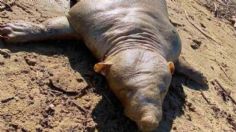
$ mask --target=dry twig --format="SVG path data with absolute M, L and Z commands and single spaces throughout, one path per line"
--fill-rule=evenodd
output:
M 224 95 L 227 96 L 228 100 L 229 98 L 231 102 L 235 105 L 236 105 L 236 100 L 235 102 L 234 98 L 232 98 L 227 90 L 220 84 L 218 80 L 214 79 L 216 80 L 214 80 L 211 82 L 215 87 L 219 89 L 226 94 Z
M 201 94 L 204 99 L 209 105 L 213 105 L 205 95 L 202 90 L 201 93 Z
M 192 22 L 189 18 L 187 11 L 185 9 L 185 15 L 188 22 L 198 30 L 206 37 L 209 39 L 210 39 L 216 43 L 220 45 L 222 45 L 218 42 L 211 36 L 204 31 L 198 26 Z

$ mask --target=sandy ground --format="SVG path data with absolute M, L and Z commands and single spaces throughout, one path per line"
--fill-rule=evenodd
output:
M 93 66 L 96 61 L 88 50 L 83 46 L 83 42 L 75 41 L 49 41 L 45 42 L 36 42 L 27 44 L 13 45 L 0 44 L 0 131 L 35 131 L 39 132 L 44 131 L 54 132 L 65 131 L 96 131 L 113 132 L 138 131 L 135 124 L 124 116 L 120 103 L 109 90 L 103 77 L 93 72 Z M 168 7 L 171 21 L 177 28 L 183 43 L 183 50 L 182 55 L 195 67 L 201 70 L 207 77 L 209 81 L 209 88 L 204 88 L 196 84 L 185 77 L 180 75 L 175 75 L 173 79 L 173 84 L 164 102 L 164 116 L 159 129 L 160 132 L 176 131 L 177 132 L 187 132 L 191 131 L 200 132 L 231 132 L 236 131 L 236 53 L 236 32 L 231 23 L 223 19 L 219 20 L 204 6 L 204 0 L 168 0 Z M 24 20 L 39 23 L 51 17 L 56 16 L 63 15 L 63 11 L 53 6 L 56 2 L 52 0 L 48 4 L 47 0 L 16 0 L 15 4 L 10 4 L 11 9 L 0 10 L 0 23 L 4 23 L 16 20 Z

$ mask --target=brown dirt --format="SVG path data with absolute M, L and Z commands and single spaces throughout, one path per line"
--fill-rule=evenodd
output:
M 27 44 L 13 45 L 6 45 L 0 42 L 0 131 L 97 131 L 119 132 L 126 131 L 137 131 L 136 125 L 124 116 L 120 103 L 108 89 L 104 78 L 98 75 L 93 72 L 93 67 L 95 60 L 83 44 L 83 42 L 75 41 L 49 41 L 47 42 L 36 42 Z M 231 132 L 236 131 L 236 74 L 235 70 L 236 64 L 236 32 L 229 21 L 222 19 L 215 18 L 213 13 L 208 10 L 204 5 L 205 0 L 168 0 L 168 6 L 170 17 L 172 22 L 177 28 L 180 34 L 183 44 L 183 54 L 188 61 L 195 67 L 201 70 L 207 77 L 209 81 L 209 88 L 205 89 L 181 75 L 175 75 L 173 79 L 173 83 L 167 96 L 164 103 L 164 116 L 158 131 L 164 132 L 169 131 L 186 132 L 190 131 L 203 132 L 213 131 L 218 132 L 224 131 Z M 53 16 L 63 15 L 62 11 L 56 9 L 53 5 L 54 0 L 50 0 L 51 3 L 46 2 L 49 0 L 18 0 L 13 4 L 9 4 L 11 8 L 2 9 L 0 13 L 0 23 L 4 23 L 15 20 L 25 20 L 39 23 Z

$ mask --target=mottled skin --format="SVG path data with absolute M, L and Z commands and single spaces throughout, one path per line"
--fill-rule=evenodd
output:
M 151 131 L 156 129 L 162 117 L 162 104 L 168 90 L 172 77 L 171 72 L 174 68 L 172 62 L 176 64 L 176 71 L 184 74 L 196 81 L 200 83 L 206 83 L 206 79 L 199 71 L 195 70 L 183 59 L 178 59 L 181 51 L 181 42 L 178 34 L 169 20 L 165 0 L 80 0 L 76 5 L 71 8 L 67 16 L 59 17 L 51 19 L 42 24 L 35 24 L 27 22 L 9 23 L 0 27 L 0 35 L 5 41 L 17 43 L 49 39 L 70 39 L 74 38 L 79 39 L 83 39 L 86 45 L 100 62 L 95 65 L 95 70 L 105 76 L 111 89 L 119 99 L 123 105 L 126 116 L 136 122 L 141 131 Z

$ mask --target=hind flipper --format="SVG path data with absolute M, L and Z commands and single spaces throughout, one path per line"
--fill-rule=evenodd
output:
M 176 72 L 182 74 L 186 76 L 190 79 L 202 85 L 207 85 L 207 81 L 208 82 L 206 77 L 204 76 L 202 72 L 199 71 L 194 68 L 187 62 L 183 56 L 181 56 L 175 64 Z

